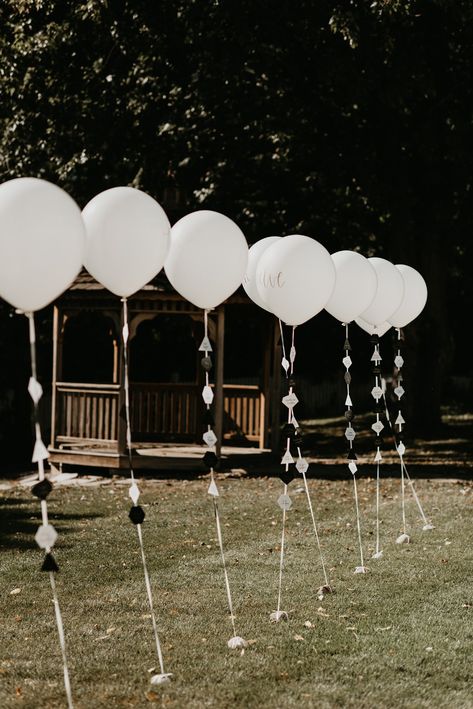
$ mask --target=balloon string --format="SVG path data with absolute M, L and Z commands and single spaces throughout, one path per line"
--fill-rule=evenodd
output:
M 56 623 L 63 664 L 64 685 L 69 709 L 73 709 L 72 693 L 67 660 L 66 647 L 63 623 L 55 582 L 54 572 L 50 571 L 49 575 L 52 592 Z M 37 373 L 37 364 L 36 337 L 34 315 L 31 311 L 26 314 L 29 324 L 29 336 L 31 368 L 31 376 L 34 383 L 38 384 Z M 39 415 L 39 401 L 40 397 L 33 397 L 34 410 L 36 444 L 44 445 L 42 441 L 40 420 Z M 46 499 L 41 499 L 41 512 L 43 525 L 48 525 L 48 512 Z M 37 462 L 38 468 L 38 476 L 40 481 L 45 480 L 44 461 L 40 455 Z M 50 553 L 49 546 L 45 552 Z
M 360 564 L 363 569 L 364 563 L 362 543 L 360 516 L 358 497 L 356 476 L 353 474 L 354 497 L 355 501 L 356 513 L 357 526 L 358 538 L 360 557 Z
M 236 636 L 236 631 L 235 618 L 230 584 L 226 561 L 223 540 L 218 503 L 215 495 L 213 495 L 214 514 L 215 518 L 218 542 L 219 544 L 221 558 L 228 605 L 233 632 L 234 636 Z M 208 310 L 204 308 L 204 338 L 208 338 Z M 214 470 L 211 466 L 210 471 L 211 485 L 215 487 Z M 209 374 L 206 370 L 206 386 L 209 386 Z M 210 404 L 206 403 L 207 410 L 210 410 Z M 206 427 L 211 431 L 211 426 L 209 425 Z
M 304 471 L 302 474 L 303 475 L 304 485 L 309 508 L 312 521 L 314 534 L 315 536 L 318 549 L 323 572 L 325 583 L 328 587 L 330 585 L 324 561 L 324 559 L 319 536 L 314 512 L 309 490 L 306 475 Z M 298 447 L 298 453 L 301 458 L 301 452 Z
M 232 597 L 225 556 L 224 549 L 218 505 L 217 498 L 213 496 L 214 509 L 216 524 L 218 541 L 219 543 L 221 558 L 223 569 L 228 604 L 233 631 L 234 636 L 236 636 L 235 616 L 234 615 Z M 213 469 L 211 473 L 213 481 Z
M 131 427 L 130 402 L 129 371 L 128 342 L 129 336 L 129 330 L 128 311 L 127 298 L 122 298 L 123 308 L 123 326 L 122 330 L 123 346 L 124 380 L 125 408 L 126 426 L 126 443 L 129 465 L 130 478 L 134 483 L 133 458 L 132 448 Z
M 282 587 L 282 582 L 284 561 L 285 539 L 285 530 L 286 514 L 286 510 L 283 506 L 282 515 L 282 524 L 281 541 L 280 558 L 279 573 L 278 594 L 277 611 L 279 615 L 281 605 Z M 284 484 L 284 495 L 287 495 L 287 484 Z
M 402 521 L 402 530 L 403 534 L 406 534 L 406 525 L 405 502 L 405 482 L 404 471 L 403 458 L 401 454 L 399 454 L 400 458 L 401 466 L 401 499 Z
M 406 476 L 408 483 L 409 484 L 415 501 L 418 507 L 421 516 L 423 520 L 424 524 L 430 524 L 425 514 L 413 482 L 409 474 L 403 458 L 401 458 L 401 463 L 404 469 L 404 472 Z
M 151 585 L 147 565 L 143 542 L 141 524 L 136 525 L 139 540 L 141 555 L 148 601 L 151 614 L 152 623 L 158 659 L 161 673 L 164 674 L 164 666 L 162 653 L 157 626 L 153 603 L 153 599 Z
M 52 590 L 56 622 L 63 664 L 63 673 L 65 690 L 69 709 L 73 709 L 73 703 L 71 686 L 67 660 L 65 638 L 62 618 L 55 583 L 54 572 L 49 572 L 50 582 Z
M 123 308 L 123 326 L 122 330 L 123 346 L 124 382 L 125 404 L 126 434 L 126 444 L 128 455 L 130 479 L 132 484 L 136 484 L 133 468 L 130 403 L 129 370 L 128 353 L 129 330 L 128 309 L 127 298 L 122 298 Z M 142 535 L 141 524 L 136 524 L 137 533 L 140 547 L 143 572 L 155 641 L 156 645 L 158 660 L 160 665 L 161 673 L 164 673 L 162 655 L 153 603 L 152 593 Z
M 283 360 L 287 360 L 285 346 L 284 335 L 282 323 L 281 319 L 279 317 L 278 322 L 279 320 L 279 324 L 281 339 L 281 343 L 283 356 Z M 285 369 L 285 374 L 286 378 L 288 377 L 288 373 Z
M 379 555 L 380 551 L 380 513 L 379 515 L 380 507 L 380 465 L 378 460 L 377 464 L 376 481 L 376 551 L 376 555 Z M 379 446 L 378 451 L 379 453 Z

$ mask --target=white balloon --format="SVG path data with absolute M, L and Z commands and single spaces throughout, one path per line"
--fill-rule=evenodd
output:
M 343 323 L 349 323 L 366 310 L 372 302 L 376 294 L 378 283 L 376 271 L 370 262 L 359 253 L 347 250 L 342 250 L 331 255 L 336 271 L 336 284 L 331 297 L 325 307 L 328 312 Z
M 279 241 L 283 237 L 277 236 L 271 236 L 262 239 L 251 246 L 248 253 L 248 262 L 245 276 L 242 285 L 248 296 L 261 308 L 268 310 L 267 306 L 259 295 L 256 285 L 256 270 L 259 259 L 266 249 L 271 245 Z
M 208 309 L 215 308 L 233 293 L 242 283 L 246 270 L 248 258 L 248 248 L 246 240 L 241 230 L 232 220 L 222 214 L 208 210 L 200 210 L 182 217 L 172 228 L 170 249 L 165 264 L 166 274 L 173 287 L 184 297 L 199 308 Z
M 400 272 L 404 280 L 404 296 L 401 304 L 394 314 L 389 317 L 389 322 L 394 326 L 398 328 L 404 327 L 415 319 L 421 313 L 425 306 L 428 294 L 426 282 L 420 273 L 413 268 L 407 265 L 400 264 L 395 266 Z
M 86 250 L 84 265 L 93 277 L 113 293 L 122 297 L 127 297 L 138 291 L 160 272 L 163 266 L 169 245 L 170 223 L 162 207 L 149 195 L 135 188 L 122 186 L 109 189 L 95 196 L 84 208 L 83 215 L 87 233 Z
M 363 320 L 373 325 L 380 325 L 390 318 L 400 305 L 404 294 L 404 281 L 400 272 L 391 262 L 385 259 L 377 257 L 367 259 L 375 269 L 378 279 L 378 285 L 375 297 L 370 306 L 359 315 Z
M 268 309 L 288 325 L 297 326 L 308 320 L 322 310 L 333 292 L 335 281 L 335 267 L 328 251 L 320 243 L 309 237 L 301 235 L 290 235 L 269 246 L 260 257 L 256 270 L 256 281 L 258 293 Z
M 79 207 L 67 193 L 57 186 L 44 180 L 23 177 L 11 180 L 0 185 L 0 295 L 14 307 L 25 312 L 33 312 L 47 306 L 67 289 L 75 279 L 81 269 L 84 253 L 85 231 Z
M 391 328 L 391 324 L 386 321 L 376 326 L 372 325 L 364 320 L 360 316 L 355 319 L 356 324 L 362 329 L 369 334 L 372 335 L 376 334 L 381 337 Z

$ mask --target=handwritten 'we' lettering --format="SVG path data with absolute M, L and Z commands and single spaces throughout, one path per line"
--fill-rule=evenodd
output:
M 285 284 L 282 271 L 275 274 L 273 273 L 261 272 L 259 278 L 260 284 L 265 288 L 282 288 Z

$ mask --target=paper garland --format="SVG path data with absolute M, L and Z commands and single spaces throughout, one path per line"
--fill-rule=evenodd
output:
M 58 535 L 55 529 L 49 522 L 48 517 L 47 498 L 53 488 L 51 482 L 45 478 L 44 461 L 50 456 L 42 440 L 39 411 L 39 403 L 43 395 L 43 391 L 37 377 L 36 338 L 34 315 L 31 311 L 26 313 L 29 323 L 29 335 L 31 366 L 31 377 L 29 381 L 28 390 L 34 404 L 35 440 L 32 462 L 37 463 L 39 482 L 32 487 L 32 494 L 40 500 L 42 519 L 42 524 L 36 532 L 35 539 L 39 547 L 45 550 L 45 555 L 41 569 L 49 574 L 50 583 L 52 592 L 55 615 L 63 666 L 64 685 L 69 709 L 73 709 L 73 703 L 67 656 L 63 622 L 59 604 L 54 574 L 60 570 L 52 553 L 52 549 L 56 541 Z
M 213 390 L 210 384 L 209 373 L 212 367 L 212 362 L 210 354 L 213 350 L 208 334 L 208 310 L 204 309 L 204 337 L 198 351 L 205 353 L 200 363 L 205 373 L 205 384 L 202 391 L 202 396 L 206 409 L 204 420 L 206 426 L 206 430 L 203 435 L 203 439 L 208 448 L 203 457 L 204 465 L 209 468 L 210 480 L 207 492 L 212 497 L 213 503 L 217 534 L 224 576 L 225 587 L 233 634 L 227 644 L 230 649 L 239 649 L 243 651 L 247 644 L 245 640 L 237 634 L 235 620 L 231 590 L 225 556 L 218 503 L 219 491 L 214 476 L 214 469 L 219 465 L 219 459 L 216 453 L 216 446 L 218 439 L 212 428 L 214 421 L 210 408 L 214 398 Z

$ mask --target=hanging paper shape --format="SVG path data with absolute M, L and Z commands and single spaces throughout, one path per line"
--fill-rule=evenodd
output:
M 283 357 L 281 363 L 282 366 L 287 374 L 290 364 L 286 357 Z
M 212 478 L 207 491 L 209 495 L 213 496 L 214 497 L 218 497 L 219 493 L 215 480 Z
M 52 490 L 52 484 L 48 479 L 44 478 L 44 479 L 35 484 L 31 489 L 31 493 L 36 497 L 41 500 L 46 500 L 46 499 Z
M 281 463 L 282 464 L 288 465 L 294 463 L 294 459 L 291 453 L 290 454 L 290 450 L 286 450 L 282 458 Z
M 144 521 L 145 517 L 145 512 L 141 506 L 134 505 L 130 508 L 129 517 L 133 524 L 137 525 L 141 525 Z
M 378 420 L 374 423 L 373 423 L 371 427 L 374 432 L 378 435 L 380 434 L 380 433 L 384 428 L 384 424 L 379 420 Z
M 355 439 L 356 435 L 356 433 L 354 429 L 350 426 L 348 426 L 345 431 L 345 436 L 348 441 L 352 441 Z
M 345 402 L 345 406 L 350 406 L 351 408 L 352 404 L 353 406 L 350 394 L 347 394 L 347 396 Z
M 402 533 L 401 536 L 400 534 L 396 540 L 397 545 L 398 544 L 409 544 L 410 542 L 410 538 L 408 534 L 406 533 Z
M 290 468 L 286 468 L 288 469 L 283 469 L 278 473 L 279 477 L 285 485 L 287 485 L 294 480 L 295 476 L 294 471 Z
M 277 503 L 282 510 L 287 511 L 292 507 L 292 501 L 288 494 L 283 494 L 278 497 Z
M 352 363 L 352 361 L 349 355 L 348 355 L 344 357 L 342 361 L 344 366 L 348 369 L 351 367 Z
M 371 395 L 377 400 L 379 400 L 382 396 L 383 392 L 381 388 L 378 386 L 374 386 L 371 391 Z
M 306 459 L 302 457 L 300 457 L 297 461 L 295 466 L 299 473 L 303 474 L 308 471 L 309 465 Z
M 203 351 L 207 353 L 213 351 L 212 348 L 210 341 L 208 337 L 209 336 L 204 336 L 200 346 L 199 347 L 199 351 Z
M 123 327 L 122 330 L 122 335 L 124 344 L 126 345 L 128 341 L 129 337 L 129 329 L 128 322 L 126 322 Z
M 288 621 L 288 613 L 284 611 L 280 610 L 276 611 L 275 611 L 270 614 L 270 621 L 276 623 L 282 621 Z
M 234 636 L 229 640 L 227 644 L 230 649 L 243 649 L 248 646 L 247 645 L 248 643 L 242 637 L 238 636 Z
M 290 363 L 292 364 L 294 363 L 296 356 L 296 350 L 293 344 L 290 349 L 290 357 L 289 355 Z
M 354 461 L 350 461 L 350 462 L 348 465 L 348 467 L 350 471 L 353 475 L 356 473 L 358 469 L 356 464 Z
M 374 459 L 374 462 L 379 463 L 377 462 L 382 462 L 382 456 L 380 450 L 378 449 Z
M 43 390 L 41 385 L 35 377 L 30 377 L 28 387 L 28 391 L 34 403 L 37 404 L 40 400 L 43 394 Z
M 202 391 L 202 397 L 205 403 L 205 404 L 209 405 L 212 404 L 214 398 L 214 394 L 212 389 L 209 385 L 205 385 Z
M 136 482 L 133 482 L 129 489 L 129 496 L 131 499 L 134 505 L 136 505 L 140 496 L 140 491 Z
M 49 453 L 42 440 L 41 439 L 37 439 L 34 447 L 32 459 L 32 463 L 38 463 L 39 461 L 47 459 L 49 457 Z
M 400 426 L 405 423 L 405 421 L 402 415 L 401 411 L 399 411 L 398 415 L 395 421 L 395 424 Z
M 59 568 L 52 554 L 48 552 L 45 556 L 43 563 L 41 567 L 41 571 L 48 572 L 58 572 Z
M 291 392 L 282 398 L 282 403 L 288 408 L 292 408 L 296 406 L 299 400 L 294 392 Z
M 403 357 L 399 354 L 395 357 L 394 362 L 395 366 L 399 369 L 403 367 L 404 361 Z
M 54 545 L 57 539 L 58 534 L 54 527 L 50 524 L 43 524 L 38 527 L 35 537 L 36 542 L 40 548 L 45 549 L 51 549 Z
M 206 444 L 210 447 L 214 446 L 215 445 L 217 441 L 217 437 L 214 432 L 213 430 L 207 430 L 203 435 L 203 439 Z
M 397 450 L 400 456 L 402 456 L 405 454 L 406 450 L 405 446 L 402 441 L 398 444 L 397 449 Z
M 169 683 L 170 682 L 173 675 L 172 673 L 159 673 L 161 674 L 156 674 L 151 677 L 150 682 L 151 686 L 156 686 Z
M 405 392 L 404 388 L 400 385 L 398 385 L 394 390 L 394 392 L 398 397 L 399 401 Z

